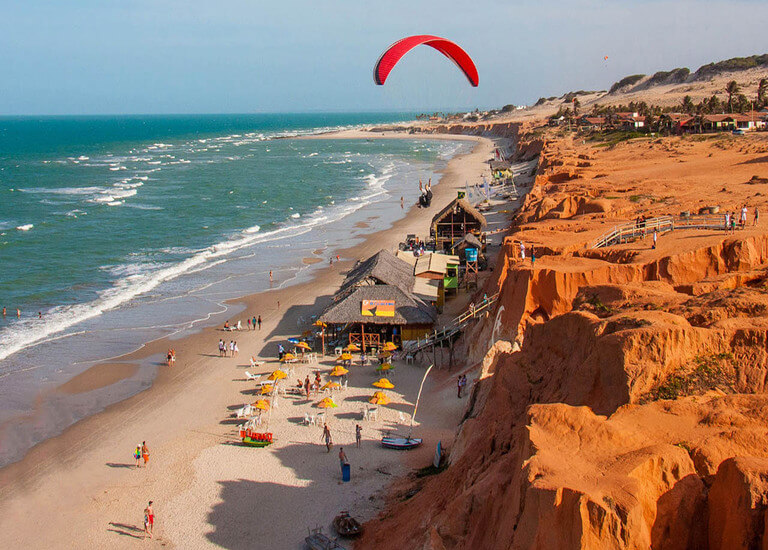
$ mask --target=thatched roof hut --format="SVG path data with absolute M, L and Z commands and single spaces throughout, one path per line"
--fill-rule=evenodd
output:
M 355 266 L 347 275 L 336 295 L 335 300 L 342 298 L 361 287 L 377 285 L 389 285 L 397 287 L 408 295 L 413 290 L 413 267 L 407 262 L 397 257 L 391 252 L 386 249 L 381 251 Z
M 479 233 L 486 228 L 487 222 L 484 216 L 464 198 L 457 198 L 432 218 L 431 233 L 435 239 L 437 250 L 449 248 L 462 239 L 465 234 L 475 232 Z
M 432 325 L 438 316 L 434 307 L 425 303 L 395 286 L 391 285 L 375 285 L 373 286 L 362 286 L 354 289 L 344 297 L 337 300 L 322 313 L 319 320 L 329 324 L 343 325 L 350 324 L 356 324 L 396 325 L 400 326 L 411 325 Z M 393 317 L 363 316 L 362 311 L 362 304 L 364 300 L 390 300 L 395 302 L 395 312 Z

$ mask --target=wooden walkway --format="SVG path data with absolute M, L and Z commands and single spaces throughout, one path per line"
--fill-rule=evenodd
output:
M 602 248 L 608 246 L 625 243 L 650 234 L 655 230 L 660 234 L 675 230 L 686 229 L 694 229 L 725 230 L 725 215 L 708 215 L 706 216 L 692 216 L 684 218 L 675 218 L 671 216 L 664 216 L 646 219 L 642 222 L 634 222 L 618 225 L 592 243 L 591 248 Z

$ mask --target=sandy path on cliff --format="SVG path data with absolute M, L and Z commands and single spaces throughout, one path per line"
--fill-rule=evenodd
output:
M 240 358 L 219 358 L 215 346 L 219 338 L 231 339 L 233 335 L 210 327 L 181 340 L 153 342 L 140 351 L 120 359 L 127 362 L 158 361 L 169 346 L 177 348 L 179 361 L 173 369 L 161 368 L 153 387 L 69 428 L 66 432 L 35 447 L 23 460 L 0 471 L 0 527 L 5 545 L 24 547 L 131 547 L 140 542 L 142 511 L 148 500 L 153 500 L 157 519 L 155 544 L 192 548 L 217 544 L 229 548 L 249 548 L 255 545 L 278 548 L 299 548 L 307 527 L 327 524 L 339 510 L 351 508 L 368 516 L 376 503 L 368 499 L 389 482 L 395 474 L 414 461 L 429 461 L 433 447 L 406 456 L 380 449 L 374 441 L 383 430 L 399 422 L 399 413 L 408 414 L 423 368 L 401 366 L 395 376 L 394 402 L 375 423 L 364 425 L 365 444 L 362 450 L 346 449 L 353 466 L 353 482 L 341 486 L 336 450 L 353 440 L 355 419 L 374 381 L 371 367 L 351 374 L 350 385 L 331 423 L 338 446 L 329 456 L 319 444 L 320 428 L 300 426 L 295 421 L 314 409 L 313 403 L 284 399 L 272 415 L 271 428 L 279 440 L 270 449 L 250 449 L 233 445 L 235 425 L 231 411 L 254 398 L 242 392 L 253 387 L 242 378 L 248 356 L 274 357 L 276 342 L 297 334 L 296 318 L 318 312 L 336 289 L 353 260 L 365 258 L 382 248 L 393 248 L 405 233 L 426 234 L 431 215 L 455 196 L 455 189 L 478 182 L 493 148 L 491 140 L 471 137 L 477 144 L 472 154 L 450 160 L 439 185 L 434 188 L 434 206 L 427 210 L 411 209 L 406 217 L 341 254 L 346 260 L 320 270 L 314 281 L 237 300 L 229 306 L 245 309 L 242 315 L 261 314 L 265 322 L 261 332 L 237 333 Z M 439 377 L 426 387 L 440 389 L 425 397 L 422 433 L 450 437 L 461 413 L 462 402 L 453 398 L 451 384 L 439 384 Z M 146 439 L 152 452 L 149 469 L 132 469 L 131 449 Z M 294 378 L 304 377 L 308 367 L 300 366 Z M 264 373 L 275 366 L 269 363 L 258 370 Z

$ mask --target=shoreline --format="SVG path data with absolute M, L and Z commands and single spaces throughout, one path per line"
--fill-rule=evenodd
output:
M 146 349 L 153 349 L 161 356 L 181 338 L 238 315 L 242 307 L 237 301 L 256 292 L 264 292 L 311 280 L 322 266 L 324 254 L 336 254 L 351 241 L 359 243 L 369 234 L 390 226 L 393 220 L 403 215 L 395 202 L 401 194 L 410 200 L 416 185 L 406 185 L 416 174 L 415 169 L 403 169 L 400 165 L 408 166 L 405 156 L 401 162 L 396 154 L 391 168 L 386 160 L 377 163 L 376 177 L 348 203 L 340 203 L 343 220 L 329 214 L 315 225 L 309 217 L 311 229 L 303 229 L 323 250 L 302 247 L 301 237 L 277 238 L 232 255 L 233 264 L 218 260 L 207 275 L 181 275 L 177 284 L 193 285 L 189 293 L 160 292 L 158 300 L 141 296 L 135 301 L 104 314 L 103 321 L 88 321 L 79 335 L 76 329 L 49 339 L 68 343 L 46 343 L 30 350 L 27 363 L 35 366 L 35 374 L 26 374 L 25 365 L 15 366 L 6 380 L 5 393 L 19 388 L 18 406 L 7 408 L 0 417 L 0 467 L 20 459 L 35 444 L 59 433 L 73 422 L 100 411 L 107 405 L 130 397 L 143 390 L 155 377 L 160 360 L 142 370 L 142 376 L 93 396 L 92 407 L 82 407 L 78 399 L 59 395 L 56 388 L 95 365 L 105 362 L 119 362 L 128 357 L 144 358 Z M 458 139 L 443 146 L 428 138 L 424 145 L 439 153 L 425 170 L 434 178 L 455 152 L 466 153 L 469 148 Z M 292 248 L 290 254 L 280 254 L 274 259 L 266 259 L 268 255 L 287 246 Z M 303 150 L 323 150 L 329 148 L 304 141 Z M 265 280 L 268 271 L 274 269 L 276 274 L 274 286 Z M 144 311 L 159 311 L 163 319 L 156 322 Z M 72 358 L 63 366 L 50 359 L 59 356 Z M 397 151 L 422 147 L 393 145 L 390 149 Z M 124 319 L 132 314 L 137 320 L 135 324 L 127 324 Z M 109 330 L 115 326 L 128 328 L 129 332 Z M 176 306 L 155 305 L 165 301 Z M 265 260 L 247 260 L 251 256 Z M 173 343 L 163 348 L 165 341 Z
M 70 426 L 62 434 L 46 440 L 33 447 L 23 459 L 0 470 L 1 501 L 0 509 L 9 508 L 10 501 L 31 498 L 46 485 L 43 480 L 46 476 L 63 474 L 84 482 L 83 462 L 96 466 L 108 453 L 106 449 L 116 445 L 126 446 L 125 455 L 134 440 L 147 439 L 160 449 L 174 444 L 174 435 L 180 429 L 198 429 L 213 425 L 225 412 L 217 403 L 232 401 L 228 396 L 213 399 L 199 410 L 194 420 L 182 413 L 188 405 L 179 402 L 179 393 L 198 394 L 202 400 L 206 400 L 205 389 L 223 383 L 212 368 L 217 362 L 207 358 L 214 351 L 215 339 L 237 333 L 220 333 L 215 326 L 200 328 L 188 336 L 173 340 L 171 345 L 179 350 L 177 366 L 172 369 L 161 367 L 155 380 L 150 387 Z M 257 303 L 269 312 L 263 316 L 265 338 L 241 346 L 241 362 L 251 355 L 265 358 L 273 355 L 269 346 L 270 340 L 283 340 L 286 335 L 295 335 L 297 331 L 294 319 L 305 312 L 320 309 L 338 287 L 344 270 L 352 266 L 355 260 L 367 257 L 382 248 L 391 248 L 408 232 L 423 233 L 439 205 L 447 203 L 470 175 L 467 164 L 479 174 L 494 144 L 487 138 L 469 137 L 476 145 L 470 153 L 451 158 L 442 172 L 439 183 L 434 186 L 434 207 L 424 211 L 413 206 L 387 229 L 367 234 L 362 242 L 339 252 L 350 259 L 316 270 L 309 281 L 225 301 L 234 310 L 253 311 Z M 130 354 L 116 358 L 112 362 L 139 362 L 165 352 L 169 343 L 163 338 L 150 343 Z M 162 419 L 145 426 L 138 417 L 152 408 L 166 411 L 170 405 L 178 405 L 178 409 L 162 415 Z M 16 533 L 21 534 L 24 520 L 7 510 L 3 516 L 8 518 Z M 107 471 L 84 485 L 86 493 L 111 477 Z M 193 446 L 200 452 L 211 443 L 204 437 Z M 438 136 L 400 136 L 401 138 L 432 139 Z M 68 455 L 67 449 L 77 449 L 77 459 Z M 336 138 L 326 134 L 313 139 L 332 139 Z M 84 504 L 73 502 L 70 509 L 76 509 Z M 443 139 L 457 140 L 457 136 L 450 135 Z M 281 302 L 283 309 L 277 310 L 277 301 Z

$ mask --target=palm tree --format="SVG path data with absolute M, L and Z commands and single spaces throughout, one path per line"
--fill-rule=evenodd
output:
M 695 107 L 691 97 L 688 95 L 686 95 L 683 100 L 682 105 L 682 111 L 685 113 L 689 114 L 693 113 Z
M 736 81 L 732 80 L 733 81 L 728 82 L 726 86 L 725 90 L 728 95 L 728 101 L 729 111 L 733 114 L 733 96 L 739 92 L 740 88 Z
M 768 79 L 762 78 L 758 83 L 756 103 L 758 109 L 762 107 L 766 102 L 766 94 L 768 91 Z

